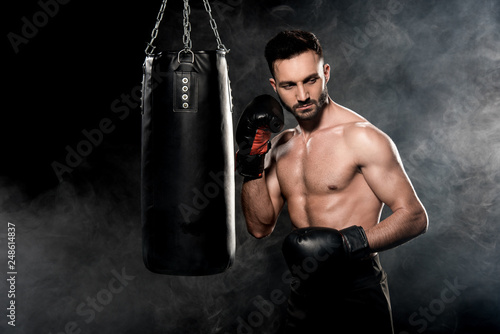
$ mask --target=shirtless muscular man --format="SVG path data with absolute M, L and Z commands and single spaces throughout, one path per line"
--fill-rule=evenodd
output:
M 293 276 L 287 310 L 286 333 L 393 333 L 392 315 L 386 274 L 381 266 L 377 252 L 393 248 L 425 232 L 428 225 L 427 215 L 404 170 L 397 149 L 389 137 L 355 112 L 334 102 L 328 95 L 327 84 L 330 78 L 330 66 L 324 63 L 322 49 L 316 35 L 303 31 L 283 31 L 266 44 L 265 54 L 272 76 L 270 82 L 285 109 L 295 116 L 299 126 L 281 132 L 270 141 L 271 132 L 280 132 L 283 126 L 283 116 L 280 104 L 270 95 L 259 96 L 246 107 L 238 123 L 236 137 L 239 148 L 237 155 L 237 167 L 244 180 L 242 187 L 242 207 L 249 232 L 258 239 L 271 234 L 286 200 L 293 231 L 283 241 L 283 254 Z M 379 222 L 384 203 L 392 210 L 392 215 Z

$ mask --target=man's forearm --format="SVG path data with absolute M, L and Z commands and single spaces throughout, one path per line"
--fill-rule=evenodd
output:
M 403 209 L 399 209 L 395 211 L 388 217 L 378 224 L 371 228 L 366 230 L 366 234 L 370 248 L 374 251 L 382 251 L 396 247 L 416 237 L 426 231 L 428 222 L 427 214 L 423 208 L 413 209 L 414 210 Z
M 276 218 L 272 203 L 265 180 L 265 177 L 262 178 L 243 182 L 242 188 L 242 209 L 245 216 L 248 231 L 257 238 L 261 238 L 267 236 L 272 232 Z

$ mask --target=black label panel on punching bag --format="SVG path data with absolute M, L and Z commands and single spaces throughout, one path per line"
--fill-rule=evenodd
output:
M 176 71 L 174 73 L 174 85 L 173 89 L 174 103 L 174 112 L 197 112 L 198 104 L 198 94 L 197 79 L 196 72 Z M 183 65 L 184 68 L 187 65 Z
M 146 267 L 153 272 L 174 275 L 207 275 L 223 272 L 233 263 L 235 250 L 234 173 L 231 105 L 232 107 L 225 51 L 193 51 L 186 55 L 191 59 L 178 58 L 178 53 L 165 53 L 148 56 L 145 62 L 143 88 L 142 202 L 143 254 Z

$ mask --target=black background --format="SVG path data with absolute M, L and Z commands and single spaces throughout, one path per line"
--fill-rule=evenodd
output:
M 51 8 L 53 14 L 43 17 L 43 0 L 11 3 L 4 9 L 3 68 L 4 88 L 1 115 L 0 206 L 1 244 L 6 246 L 7 222 L 15 223 L 17 236 L 16 327 L 8 326 L 5 314 L 0 324 L 3 333 L 59 333 L 68 328 L 86 333 L 245 333 L 245 325 L 254 333 L 277 333 L 286 304 L 275 305 L 273 314 L 261 316 L 265 323 L 252 322 L 262 298 L 269 300 L 272 290 L 289 291 L 281 276 L 287 270 L 280 253 L 281 242 L 290 227 L 284 211 L 272 236 L 260 241 L 248 236 L 237 199 L 237 250 L 235 266 L 223 274 L 205 277 L 178 277 L 150 274 L 142 264 L 140 218 L 140 112 L 136 94 L 141 81 L 144 52 L 160 6 L 160 1 L 104 2 L 71 1 Z M 267 41 L 280 30 L 297 28 L 313 31 L 322 43 L 326 60 L 333 68 L 328 90 L 334 100 L 360 113 L 389 135 L 398 146 L 405 168 L 431 219 L 428 234 L 380 255 L 389 277 L 396 333 L 500 333 L 500 256 L 498 248 L 499 160 L 500 5 L 495 1 L 281 1 L 219 0 L 210 2 L 223 43 L 231 50 L 228 59 L 234 102 L 234 122 L 243 108 L 256 94 L 273 93 L 267 81 L 269 74 L 262 52 Z M 87 156 L 59 180 L 53 167 L 54 162 L 65 164 L 68 147 L 75 150 L 85 137 L 82 131 L 96 129 L 104 118 L 110 120 L 113 128 Z M 157 40 L 158 50 L 182 50 L 182 1 L 169 0 Z M 217 45 L 200 0 L 190 2 L 193 49 L 213 49 Z M 102 297 L 115 270 L 134 278 L 90 319 L 76 312 L 79 304 L 89 311 L 88 298 Z M 38 22 L 37 32 L 15 49 L 8 36 L 22 35 L 25 22 Z M 1 279 L 0 308 L 8 307 L 6 279 Z M 6 277 L 7 247 L 2 245 L 1 257 Z M 456 294 L 446 290 L 450 283 L 460 287 Z M 288 114 L 286 127 L 296 126 Z M 237 195 L 242 181 L 237 175 Z

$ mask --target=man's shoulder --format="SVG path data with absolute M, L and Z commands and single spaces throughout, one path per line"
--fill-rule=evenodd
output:
M 346 126 L 345 133 L 345 143 L 348 148 L 354 155 L 356 160 L 360 166 L 376 161 L 393 161 L 397 151 L 395 144 L 390 137 L 381 130 L 369 122 L 356 122 Z
M 370 139 L 370 137 L 385 136 L 385 134 L 365 118 L 356 112 L 344 106 L 334 103 L 332 106 L 337 115 L 337 122 L 330 128 L 330 132 L 338 134 L 341 133 L 345 140 L 357 140 Z
M 273 148 L 274 147 L 278 147 L 286 143 L 294 136 L 296 132 L 296 128 L 290 128 L 292 129 L 287 129 L 283 131 L 274 137 L 271 142 Z
M 272 161 L 276 159 L 277 154 L 281 149 L 280 147 L 284 145 L 293 137 L 295 133 L 295 129 L 286 129 L 272 138 L 271 142 L 271 146 L 270 153 L 266 155 L 265 160 L 266 158 L 266 163 L 264 164 L 268 167 L 271 162 Z
M 344 137 L 348 143 L 358 144 L 362 144 L 382 142 L 386 142 L 389 138 L 384 132 L 371 123 L 365 120 L 366 121 L 361 121 L 346 123 L 344 124 L 343 129 Z

